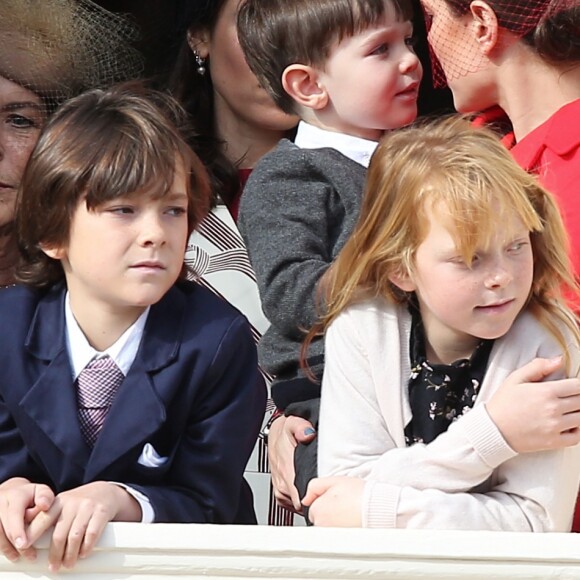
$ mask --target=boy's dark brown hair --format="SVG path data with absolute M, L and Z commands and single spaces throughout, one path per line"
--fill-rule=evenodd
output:
M 404 21 L 412 19 L 412 3 L 407 0 L 244 0 L 239 8 L 237 26 L 239 41 L 251 69 L 279 107 L 287 113 L 295 113 L 295 102 L 285 91 L 282 84 L 282 73 L 291 64 L 311 65 L 323 69 L 331 50 L 335 44 L 378 23 L 384 15 L 389 1 L 392 5 L 398 19 Z
M 93 90 L 70 100 L 53 115 L 43 130 L 29 161 L 18 191 L 15 220 L 22 259 L 17 274 L 20 281 L 40 287 L 50 285 L 65 278 L 60 261 L 47 256 L 40 247 L 63 246 L 68 242 L 72 217 L 79 203 L 86 203 L 89 211 L 110 200 L 129 195 L 144 195 L 159 198 L 167 194 L 173 183 L 176 163 L 181 162 L 189 179 L 187 184 L 188 206 L 188 234 L 203 219 L 209 208 L 211 195 L 207 173 L 201 162 L 185 141 L 186 115 L 174 99 L 163 93 L 149 89 L 138 83 L 127 83 L 108 90 Z

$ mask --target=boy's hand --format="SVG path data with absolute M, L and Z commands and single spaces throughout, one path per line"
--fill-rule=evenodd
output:
M 553 359 L 535 359 L 510 375 L 486 404 L 487 411 L 509 445 L 518 453 L 542 451 L 576 445 L 580 440 L 580 379 L 576 378 L 539 382 L 552 373 L 561 369 L 563 362 L 561 356 Z
M 61 566 L 72 568 L 79 558 L 84 558 L 90 554 L 108 522 L 118 519 L 125 521 L 141 521 L 141 509 L 137 501 L 123 488 L 113 483 L 105 482 L 93 482 L 74 489 L 58 494 L 49 510 L 38 514 L 30 524 L 28 536 L 32 544 L 49 529 L 54 526 L 48 558 L 50 572 L 57 572 Z
M 309 482 L 306 494 L 302 501 L 302 505 L 309 506 L 308 517 L 314 526 L 341 527 L 362 527 L 362 499 L 365 483 L 362 478 L 342 476 L 344 477 L 326 477 L 313 479 Z
M 36 558 L 36 551 L 32 546 L 33 542 L 27 532 L 26 527 L 40 512 L 44 512 L 50 508 L 54 500 L 54 493 L 47 485 L 34 484 L 24 478 L 12 478 L 0 484 L 0 550 L 5 557 L 12 561 L 17 561 L 21 555 L 32 561 Z
M 304 419 L 292 416 L 287 417 L 281 416 L 272 423 L 268 437 L 268 456 L 272 478 L 272 483 L 275 497 L 278 504 L 286 508 L 300 513 L 302 508 L 298 492 L 294 484 L 295 473 L 294 468 L 294 452 L 298 443 L 311 441 L 316 435 L 311 423 Z

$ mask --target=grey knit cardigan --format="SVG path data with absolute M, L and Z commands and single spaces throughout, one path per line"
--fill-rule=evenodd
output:
M 303 374 L 299 364 L 301 344 L 306 332 L 317 318 L 317 284 L 343 246 L 353 229 L 358 217 L 366 172 L 366 168 L 332 148 L 302 149 L 284 138 L 275 149 L 262 158 L 251 174 L 242 195 L 238 225 L 246 243 L 251 263 L 256 274 L 263 310 L 271 325 L 259 343 L 260 364 L 279 381 L 291 379 Z M 323 368 L 324 340 L 318 339 L 312 343 L 308 355 L 308 362 L 313 371 L 320 376 Z M 319 390 L 313 385 L 313 397 L 319 396 Z

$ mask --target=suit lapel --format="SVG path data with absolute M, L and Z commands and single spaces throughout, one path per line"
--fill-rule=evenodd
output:
M 89 451 L 81 434 L 78 422 L 76 396 L 70 363 L 65 343 L 64 322 L 64 288 L 60 286 L 51 291 L 40 300 L 31 324 L 25 347 L 37 360 L 41 370 L 37 380 L 20 401 L 20 407 L 38 426 L 55 446 L 62 452 L 63 464 L 59 466 L 47 466 L 50 471 L 54 467 L 55 473 L 66 473 L 69 468 L 84 469 L 89 455 Z M 54 480 L 61 481 L 60 474 Z M 40 441 L 38 448 L 43 449 Z
M 136 446 L 142 447 L 160 427 L 166 419 L 166 414 L 163 394 L 169 389 L 174 389 L 174 385 L 167 384 L 159 377 L 152 378 L 152 374 L 175 362 L 180 347 L 185 299 L 182 293 L 174 287 L 156 304 L 151 307 L 141 343 L 134 362 L 127 376 L 121 385 L 91 455 L 85 476 L 87 481 L 94 480 L 109 466 Z

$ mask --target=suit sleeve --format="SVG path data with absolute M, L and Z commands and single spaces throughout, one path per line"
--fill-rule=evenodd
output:
M 0 400 L 0 483 L 14 477 L 23 477 L 36 483 L 45 483 L 51 485 L 45 474 L 38 467 L 37 463 L 32 459 L 24 442 L 17 426 L 7 406 L 2 398 Z
M 245 466 L 254 446 L 263 417 L 266 397 L 265 383 L 258 369 L 255 344 L 246 320 L 239 315 L 233 322 L 224 335 L 208 370 L 202 392 L 195 399 L 188 424 L 180 442 L 165 482 L 157 486 L 142 486 L 126 483 L 148 497 L 154 510 L 156 522 L 215 523 L 233 523 L 238 508 Z

